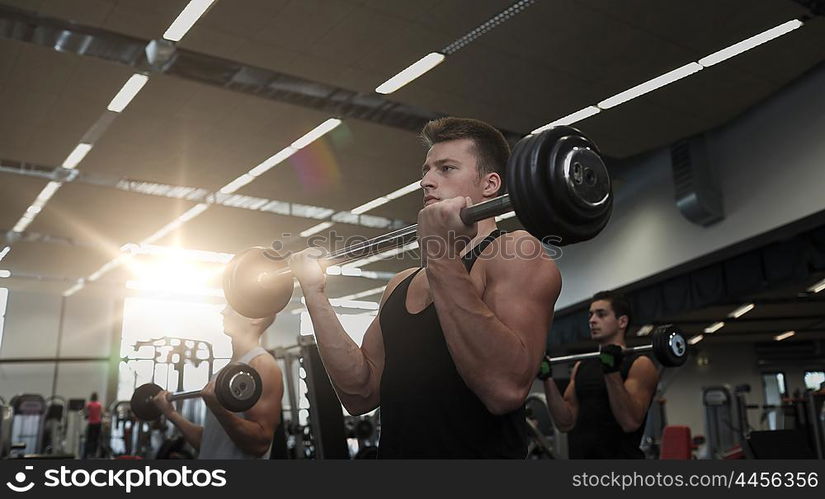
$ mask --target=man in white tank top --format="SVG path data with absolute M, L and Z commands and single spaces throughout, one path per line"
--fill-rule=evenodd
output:
M 249 410 L 243 413 L 232 413 L 222 407 L 215 396 L 214 387 L 215 374 L 201 393 L 208 409 L 204 426 L 196 425 L 184 418 L 166 398 L 167 391 L 160 392 L 153 400 L 168 420 L 176 426 L 190 445 L 199 450 L 199 459 L 269 459 L 274 432 L 280 422 L 281 402 L 283 395 L 282 373 L 273 357 L 260 346 L 260 337 L 276 318 L 250 319 L 242 316 L 228 306 L 222 311 L 224 331 L 232 340 L 233 355 L 232 360 L 249 364 L 260 374 L 262 381 L 262 393 L 258 402 Z

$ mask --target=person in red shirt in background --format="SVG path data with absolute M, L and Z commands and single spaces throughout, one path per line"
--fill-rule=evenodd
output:
M 87 425 L 85 443 L 82 458 L 85 459 L 88 457 L 97 457 L 99 446 L 99 439 L 101 431 L 102 411 L 102 406 L 98 399 L 97 393 L 93 392 L 90 397 L 90 401 L 86 404 L 85 413 L 87 421 Z

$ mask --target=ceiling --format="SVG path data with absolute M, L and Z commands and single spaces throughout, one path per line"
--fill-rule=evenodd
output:
M 428 113 L 475 117 L 519 135 L 778 24 L 807 14 L 807 10 L 792 0 L 663 2 L 655 0 L 540 0 L 455 53 L 435 69 L 387 99 Z M 367 95 L 381 82 L 427 53 L 440 50 L 509 6 L 511 1 L 477 0 L 421 0 L 417 2 L 374 0 L 219 0 L 178 44 L 180 49 Z M 146 86 L 103 134 L 77 169 L 85 173 L 216 189 L 283 148 L 330 116 L 317 108 L 260 97 L 155 71 Z M 825 60 L 825 19 L 816 16 L 800 29 L 756 49 L 659 90 L 576 124 L 611 158 L 627 158 L 726 123 Z M 6 37 L 0 39 L 0 158 L 58 167 L 105 110 L 108 103 L 136 68 Z M 238 191 L 242 194 L 345 211 L 415 181 L 424 152 L 413 131 L 364 119 L 344 119 L 344 124 Z M 133 193 L 70 181 L 63 186 L 26 230 L 70 242 L 17 241 L 0 265 L 14 274 L 66 278 L 86 277 L 117 255 L 122 245 L 141 241 L 190 208 L 194 202 Z M 101 36 L 125 35 L 139 41 L 158 40 L 187 0 L 0 0 L 0 9 L 16 9 L 97 30 Z M 318 221 L 215 205 L 155 244 L 232 253 L 253 245 L 268 245 L 285 233 L 295 236 Z M 45 179 L 0 172 L 0 231 L 9 231 L 46 184 Z M 413 222 L 421 205 L 420 193 L 413 193 L 373 210 L 368 214 Z M 338 276 L 331 280 L 332 294 L 348 294 L 376 287 L 376 280 Z M 339 235 L 376 237 L 381 230 L 337 223 L 333 228 Z M 367 270 L 397 271 L 417 261 L 410 257 L 366 265 Z M 106 279 L 117 281 L 129 277 L 121 270 L 113 270 Z M 71 282 L 49 281 L 57 291 L 69 287 Z M 519 222 L 512 218 L 502 225 L 511 229 Z

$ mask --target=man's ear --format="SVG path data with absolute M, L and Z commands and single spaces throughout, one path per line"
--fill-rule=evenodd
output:
M 618 321 L 619 327 L 624 329 L 626 331 L 629 324 L 629 317 L 626 315 L 622 315 L 618 317 Z
M 502 184 L 501 176 L 497 173 L 493 172 L 487 174 L 483 176 L 482 181 L 482 194 L 486 197 L 495 197 L 499 195 L 499 191 Z

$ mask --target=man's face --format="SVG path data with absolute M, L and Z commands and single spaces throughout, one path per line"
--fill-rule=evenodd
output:
M 424 197 L 423 201 L 425 206 L 441 200 L 462 196 L 470 196 L 474 203 L 478 203 L 483 197 L 482 183 L 480 182 L 477 167 L 477 159 L 473 142 L 469 138 L 436 143 L 428 151 L 422 170 L 422 179 L 420 184 L 424 191 Z
M 627 317 L 623 316 L 617 318 L 609 300 L 597 300 L 590 304 L 589 315 L 589 323 L 591 334 L 591 338 L 599 342 L 609 342 L 620 338 L 622 328 L 627 326 Z
M 246 320 L 245 318 L 236 312 L 228 305 L 226 305 L 221 313 L 223 317 L 223 330 L 226 335 L 231 337 L 235 333 L 239 332 Z

